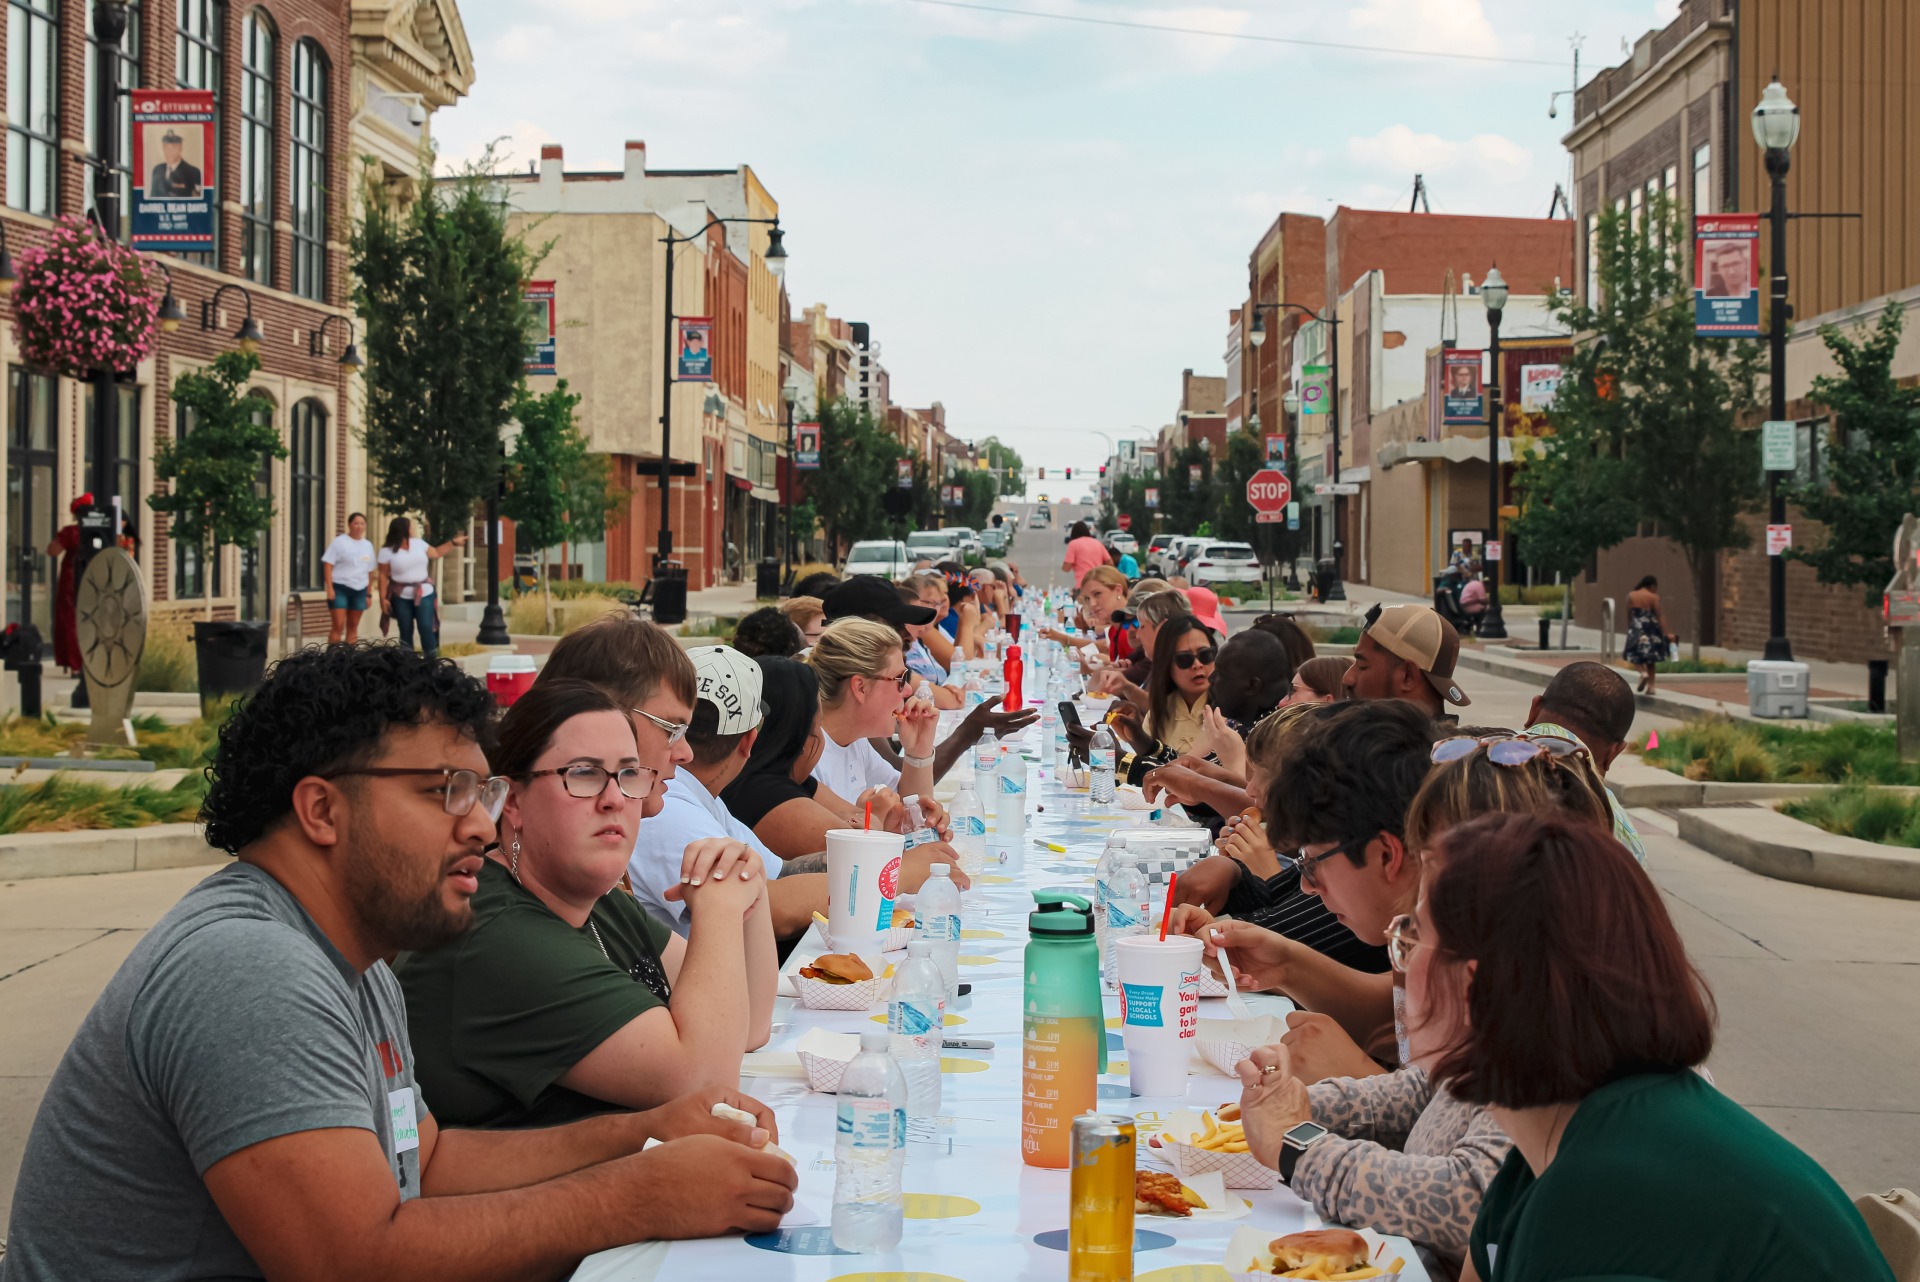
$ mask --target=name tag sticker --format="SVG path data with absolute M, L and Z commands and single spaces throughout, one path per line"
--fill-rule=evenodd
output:
M 413 1087 L 406 1087 L 388 1093 L 390 1127 L 393 1139 L 393 1150 L 396 1156 L 409 1150 L 417 1149 L 420 1143 Z

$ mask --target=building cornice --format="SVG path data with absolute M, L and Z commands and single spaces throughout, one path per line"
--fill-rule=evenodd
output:
M 475 77 L 472 53 L 455 0 L 356 0 L 351 9 L 351 33 L 356 57 L 382 69 L 406 84 L 407 90 L 420 93 L 435 107 L 449 106 L 470 91 Z
M 1669 53 L 1653 64 L 1624 90 L 1599 108 L 1590 117 L 1576 123 L 1563 138 L 1563 147 L 1576 155 L 1622 117 L 1629 115 L 1685 65 L 1710 55 L 1717 48 L 1731 44 L 1732 28 L 1730 19 L 1715 18 L 1694 29 Z

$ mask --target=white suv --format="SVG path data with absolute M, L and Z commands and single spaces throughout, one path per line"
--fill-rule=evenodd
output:
M 1259 582 L 1263 579 L 1261 563 L 1249 544 L 1234 542 L 1215 542 L 1210 540 L 1201 542 L 1187 563 L 1186 574 L 1191 584 Z
M 854 543 L 850 549 L 844 567 L 845 575 L 874 575 L 893 581 L 903 577 L 910 572 L 912 563 L 904 543 L 893 540 L 869 540 Z

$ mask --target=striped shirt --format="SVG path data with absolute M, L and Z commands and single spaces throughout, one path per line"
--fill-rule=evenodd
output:
M 1303 891 L 1298 870 L 1285 870 L 1271 879 L 1261 880 L 1241 865 L 1240 878 L 1228 895 L 1224 911 L 1235 918 L 1248 921 L 1303 944 L 1341 964 L 1369 974 L 1385 973 L 1389 968 L 1385 947 L 1365 944 L 1333 916 L 1319 896 Z

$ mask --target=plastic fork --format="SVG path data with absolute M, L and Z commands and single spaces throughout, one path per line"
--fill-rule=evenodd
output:
M 1252 1010 L 1239 994 L 1231 960 L 1221 939 L 1221 933 L 1215 928 L 1210 934 L 1220 960 L 1223 977 L 1228 990 L 1227 1005 L 1229 1011 L 1236 1019 L 1245 1020 L 1253 1017 Z

